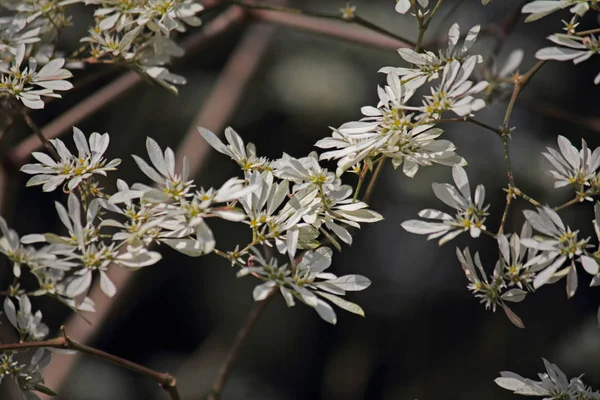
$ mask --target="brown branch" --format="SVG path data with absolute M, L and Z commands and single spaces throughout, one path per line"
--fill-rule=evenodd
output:
M 405 47 L 414 47 L 415 43 L 383 28 L 371 22 L 360 16 L 356 15 L 353 11 L 346 13 L 332 14 L 317 12 L 313 12 L 305 10 L 282 6 L 254 2 L 248 1 L 232 0 L 230 2 L 246 9 L 252 13 L 259 10 L 276 12 L 292 16 L 301 16 L 323 20 L 327 20 L 353 24 L 357 25 L 379 35 L 381 35 L 399 43 L 405 44 Z M 439 8 L 439 0 L 438 5 L 432 14 Z
M 386 157 L 382 157 L 378 163 L 376 168 L 372 176 L 368 186 L 362 200 L 366 203 L 368 203 L 373 193 L 375 184 L 382 170 L 386 160 Z
M 85 353 L 112 363 L 122 367 L 142 374 L 153 378 L 169 395 L 172 400 L 181 400 L 176 387 L 177 381 L 171 374 L 158 372 L 136 363 L 91 347 L 73 340 L 66 334 L 66 330 L 62 327 L 62 336 L 56 338 L 38 342 L 25 342 L 6 344 L 0 344 L 0 352 L 4 352 L 14 350 L 21 350 L 41 348 L 70 349 L 81 353 Z
M 247 318 L 245 323 L 238 332 L 226 359 L 223 363 L 217 378 L 214 383 L 211 392 L 207 398 L 207 400 L 219 400 L 222 392 L 234 365 L 235 362 L 238 357 L 242 347 L 252 330 L 266 309 L 277 290 L 275 287 L 268 295 L 266 299 L 256 303 Z
M 355 27 L 343 22 L 325 20 L 301 14 L 284 13 L 270 10 L 253 9 L 248 11 L 248 14 L 254 18 L 261 20 L 315 33 L 323 34 L 328 36 L 366 45 L 384 49 L 412 48 L 414 46 L 410 42 L 397 39 L 369 29 L 365 27 Z

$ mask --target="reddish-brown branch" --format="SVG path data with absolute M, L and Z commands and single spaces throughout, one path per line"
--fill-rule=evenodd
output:
M 213 385 L 211 392 L 206 400 L 219 400 L 222 392 L 239 354 L 246 340 L 254 327 L 264 312 L 276 292 L 276 288 L 274 288 L 268 295 L 266 299 L 256 303 L 247 318 L 244 324 L 237 334 L 234 342 L 225 360 L 222 365 L 216 380 Z
M 180 400 L 179 392 L 176 387 L 176 379 L 171 375 L 167 373 L 161 373 L 153 370 L 141 365 L 83 344 L 73 340 L 67 336 L 66 332 L 63 327 L 62 331 L 63 335 L 57 338 L 36 342 L 25 342 L 6 344 L 0 344 L 0 352 L 4 352 L 12 350 L 21 350 L 43 348 L 68 349 L 91 355 L 130 370 L 143 374 L 152 378 L 158 383 L 173 400 Z
M 262 10 L 254 9 L 247 11 L 249 15 L 259 20 L 279 24 L 293 28 L 321 34 L 357 43 L 385 49 L 412 48 L 412 44 L 391 37 L 381 33 L 378 33 L 363 27 L 350 25 L 348 23 L 321 19 L 301 14 L 291 14 L 268 10 Z

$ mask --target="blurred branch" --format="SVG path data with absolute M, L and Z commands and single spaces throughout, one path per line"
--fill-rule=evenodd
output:
M 385 29 L 355 14 L 354 9 L 347 7 L 344 12 L 337 14 L 332 14 L 308 11 L 294 8 L 247 1 L 232 0 L 231 3 L 242 7 L 250 11 L 251 15 L 255 14 L 262 15 L 255 12 L 259 10 L 275 12 L 288 15 L 294 17 L 302 16 L 311 18 L 324 19 L 354 24 L 358 25 L 374 33 L 385 36 L 396 42 L 395 48 L 400 47 L 414 47 L 415 43 Z M 281 18 L 280 22 L 284 21 Z
M 386 157 L 382 157 L 378 163 L 376 168 L 372 176 L 368 186 L 364 195 L 362 199 L 365 203 L 369 202 L 374 190 L 375 184 L 382 170 L 386 160 Z
M 207 400 L 219 400 L 223 389 L 232 370 L 234 364 L 239 355 L 241 349 L 253 328 L 258 321 L 273 297 L 277 290 L 277 288 L 273 288 L 264 300 L 256 303 L 247 318 L 244 324 L 237 333 L 236 338 L 221 368 L 218 376 L 213 385 L 212 391 L 207 398 Z
M 242 41 L 234 51 L 219 77 L 214 87 L 194 121 L 185 138 L 181 143 L 176 154 L 176 165 L 182 165 L 182 158 L 188 157 L 191 172 L 200 169 L 202 161 L 210 148 L 197 131 L 197 127 L 201 126 L 220 134 L 236 108 L 240 100 L 246 86 L 257 67 L 265 52 L 270 38 L 274 31 L 273 27 L 261 24 L 251 27 Z M 245 325 L 241 328 L 214 384 L 210 399 L 218 399 L 243 344 L 269 302 L 268 299 L 259 303 L 249 316 Z M 240 12 L 244 11 L 240 8 L 233 8 Z
M 340 15 L 339 17 L 331 16 L 313 16 L 300 12 L 293 13 L 277 11 L 270 8 L 266 9 L 262 8 L 253 7 L 247 10 L 249 16 L 253 17 L 259 20 L 278 24 L 298 29 L 326 35 L 332 37 L 346 40 L 352 42 L 371 46 L 386 49 L 410 48 L 414 47 L 414 43 L 405 39 L 401 39 L 395 35 L 391 36 L 386 30 L 387 34 L 382 33 L 383 29 L 381 28 L 374 29 L 374 25 L 360 17 L 352 19 L 345 19 Z M 360 27 L 354 27 L 347 23 L 350 22 L 360 25 Z
M 172 400 L 180 400 L 180 396 L 176 387 L 176 379 L 171 375 L 167 373 L 161 373 L 125 359 L 88 346 L 71 339 L 66 333 L 66 330 L 62 327 L 62 336 L 52 339 L 36 342 L 23 342 L 7 344 L 0 344 L 0 352 L 4 352 L 12 350 L 18 350 L 42 348 L 69 349 L 81 353 L 85 353 L 112 363 L 122 367 L 142 374 L 153 378 L 169 395 Z
M 568 122 L 588 129 L 596 133 L 600 133 L 600 118 L 591 116 L 578 115 L 564 110 L 556 106 L 540 104 L 532 101 L 522 106 L 544 116 Z
M 143 81 L 141 77 L 131 70 L 104 87 L 61 115 L 40 130 L 44 138 L 55 138 L 68 131 L 75 125 L 96 113 L 100 109 Z M 205 25 L 201 31 L 190 36 L 183 40 L 181 45 L 186 52 L 186 56 L 195 52 L 200 47 L 227 30 L 234 25 L 242 21 L 244 15 L 240 10 L 228 9 Z M 20 143 L 10 154 L 10 162 L 19 167 L 27 162 L 32 152 L 40 148 L 38 137 L 29 137 Z M 175 63 L 182 60 L 178 59 Z
M 210 148 L 198 133 L 197 127 L 200 126 L 220 134 L 238 105 L 247 84 L 262 58 L 269 40 L 273 32 L 273 28 L 265 25 L 256 25 L 251 28 L 238 46 L 231 55 L 229 60 L 219 76 L 211 92 L 205 100 L 187 134 L 178 147 L 176 154 L 176 166 L 181 166 L 183 158 L 187 156 L 191 172 L 199 169 L 200 165 Z M 245 12 L 241 9 L 236 7 L 229 10 L 242 14 Z

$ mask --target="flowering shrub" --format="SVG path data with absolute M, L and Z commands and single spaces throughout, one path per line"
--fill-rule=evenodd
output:
M 104 157 L 111 140 L 108 133 L 85 133 L 73 126 L 74 150 L 58 138 L 45 140 L 47 152 L 30 153 L 37 162 L 24 165 L 19 170 L 31 176 L 26 186 L 40 186 L 43 192 L 63 191 L 67 203 L 56 202 L 56 212 L 64 227 L 61 233 L 36 233 L 20 237 L 0 216 L 0 250 L 12 264 L 13 283 L 3 291 L 5 316 L 19 334 L 20 343 L 0 345 L 0 378 L 10 377 L 19 385 L 24 399 L 38 399 L 37 393 L 54 394 L 44 383 L 43 368 L 51 361 L 51 349 L 68 349 L 85 352 L 122 364 L 126 362 L 72 340 L 65 331 L 53 340 L 39 310 L 34 312 L 29 298 L 48 295 L 78 313 L 94 312 L 94 300 L 88 295 L 95 279 L 106 296 L 114 297 L 118 289 L 106 273 L 110 264 L 134 270 L 159 263 L 165 245 L 191 258 L 216 253 L 237 268 L 237 276 L 257 279 L 252 298 L 259 303 L 279 292 L 289 308 L 300 302 L 313 309 L 325 322 L 336 324 L 336 307 L 363 316 L 363 308 L 345 299 L 346 292 L 368 289 L 372 281 L 356 273 L 340 276 L 328 272 L 334 253 L 353 243 L 353 230 L 384 218 L 369 207 L 367 199 L 386 160 L 413 179 L 421 169 L 437 163 L 451 168 L 454 183 L 433 183 L 432 190 L 450 212 L 424 208 L 416 218 L 402 223 L 404 230 L 438 240 L 442 246 L 466 231 L 472 239 L 492 238 L 498 246 L 498 258 L 494 265 L 485 265 L 476 251 L 455 249 L 473 296 L 494 312 L 500 306 L 514 325 L 523 328 L 524 323 L 508 304 L 521 302 L 541 287 L 565 279 L 568 298 L 576 294 L 579 269 L 592 276 L 592 286 L 600 284 L 600 255 L 595 240 L 564 224 L 558 211 L 576 203 L 590 201 L 600 193 L 600 149 L 591 150 L 583 140 L 580 149 L 559 135 L 557 146 L 544 152 L 557 188 L 572 187 L 574 199 L 555 208 L 533 198 L 515 184 L 509 153 L 512 111 L 519 94 L 547 60 L 582 62 L 598 52 L 597 29 L 578 30 L 582 15 L 600 8 L 595 0 L 532 1 L 521 8 L 531 22 L 566 8 L 572 15 L 563 32 L 548 37 L 554 44 L 535 53 L 540 62 L 523 74 L 518 71 L 525 52 L 516 49 L 502 66 L 494 65 L 472 50 L 482 28 L 476 24 L 463 35 L 458 24 L 451 25 L 446 46 L 436 52 L 423 48 L 423 36 L 443 1 L 398 0 L 394 10 L 418 21 L 419 38 L 412 48 L 399 48 L 398 65 L 381 67 L 386 84 L 377 88 L 379 103 L 362 107 L 362 119 L 346 122 L 315 143 L 317 150 L 299 159 L 283 153 L 277 160 L 259 156 L 258 150 L 230 128 L 225 129 L 224 141 L 216 134 L 199 126 L 198 133 L 216 151 L 234 160 L 241 172 L 216 188 L 204 188 L 190 179 L 190 165 L 185 157 L 180 166 L 174 151 L 147 137 L 145 154 L 131 156 L 152 185 L 117 180 L 115 189 L 102 189 L 100 178 L 116 172 L 122 160 Z M 79 0 L 52 1 L 38 0 L 24 2 L 0 1 L 10 14 L 0 19 L 0 108 L 8 115 L 31 121 L 27 113 L 45 107 L 44 99 L 72 89 L 73 72 L 93 63 L 122 65 L 174 92 L 186 79 L 166 69 L 172 58 L 184 54 L 173 35 L 199 25 L 203 6 L 194 0 L 86 0 L 85 4 L 93 9 L 94 21 L 77 52 L 67 55 L 57 47 L 60 32 L 73 22 L 67 10 Z M 471 123 L 495 134 L 503 144 L 508 178 L 505 207 L 496 231 L 484 188 L 480 183 L 472 191 L 466 168 L 468 155 L 459 153 L 438 125 L 448 122 Z M 600 397 L 576 378 L 569 381 L 557 367 L 545 361 L 547 372 L 538 383 L 505 371 L 495 382 L 517 394 L 544 396 L 548 399 L 596 399 Z M 220 248 L 210 225 L 214 218 L 241 224 L 251 238 L 232 249 Z M 476 119 L 478 112 L 504 95 L 511 95 L 502 124 L 495 128 Z M 533 206 L 523 212 L 523 224 L 519 232 L 505 233 L 505 222 L 517 198 Z M 179 398 L 173 377 L 126 364 L 155 378 L 173 399 Z M 374 28 L 355 15 L 355 7 L 347 6 L 338 18 Z M 234 1 L 242 7 L 286 12 L 290 9 Z M 600 202 L 596 202 L 593 226 L 600 240 Z M 22 284 L 21 278 L 32 275 L 38 283 L 36 288 Z M 16 354 L 35 348 L 25 364 Z M 348 184 L 351 173 L 359 176 L 356 185 Z M 371 173 L 369 188 L 362 190 L 362 184 Z M 326 169 L 332 159 L 336 164 L 335 171 Z

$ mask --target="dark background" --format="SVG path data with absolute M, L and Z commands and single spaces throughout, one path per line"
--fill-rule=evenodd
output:
M 371 204 L 386 220 L 358 231 L 353 245 L 334 255 L 333 272 L 364 274 L 374 282 L 368 290 L 348 296 L 364 308 L 366 319 L 339 310 L 337 327 L 323 322 L 311 308 L 300 305 L 288 310 L 280 296 L 271 303 L 245 345 L 222 399 L 507 399 L 515 397 L 492 382 L 505 369 L 533 378 L 543 370 L 542 356 L 560 365 L 570 377 L 585 373 L 584 382 L 600 388 L 600 336 L 595 318 L 600 296 L 588 287 L 589 277 L 581 272 L 579 291 L 573 299 L 567 300 L 564 282 L 545 287 L 512 308 L 524 319 L 525 331 L 512 326 L 501 310 L 491 314 L 466 289 L 467 281 L 454 254 L 457 246 L 478 250 L 491 270 L 498 254 L 495 242 L 487 236 L 475 241 L 464 235 L 442 247 L 403 230 L 399 224 L 426 207 L 446 209 L 432 194 L 431 182 L 451 182 L 450 169 L 438 166 L 421 169 L 413 180 L 387 166 L 377 185 Z M 250 277 L 238 279 L 228 263 L 215 255 L 191 259 L 163 247 L 163 260 L 157 265 L 138 271 L 99 333 L 93 346 L 162 371 L 170 371 L 177 377 L 184 399 L 199 399 L 207 393 L 236 332 L 253 305 L 252 289 L 257 282 Z M 297 157 L 307 155 L 316 140 L 330 134 L 329 127 L 360 118 L 360 106 L 377 104 L 376 85 L 385 83 L 379 67 L 404 64 L 398 53 L 279 27 L 229 122 L 247 142 L 255 142 L 260 155 L 279 157 L 283 151 Z M 176 97 L 159 88 L 144 83 L 78 125 L 87 135 L 93 131 L 111 133 L 108 157 L 124 159 L 117 176 L 131 182 L 144 179 L 129 154 L 146 156 L 144 141 L 147 135 L 174 149 L 183 138 L 233 49 L 253 22 L 247 22 L 216 39 L 173 69 L 189 80 Z M 547 163 L 540 154 L 547 146 L 555 146 L 558 133 L 569 137 L 578 146 L 583 137 L 592 149 L 598 146 L 598 132 L 531 110 L 540 104 L 576 115 L 598 117 L 597 89 L 592 81 L 600 66 L 595 58 L 581 65 L 550 62 L 537 74 L 517 102 L 511 125 L 517 126 L 510 143 L 517 186 L 545 204 L 558 205 L 571 197 L 570 189 L 553 190 Z M 472 187 L 484 183 L 491 206 L 487 226 L 496 231 L 505 202 L 502 188 L 507 186 L 501 142 L 494 134 L 470 125 L 444 125 L 448 137 L 469 163 L 468 172 Z M 149 379 L 84 355 L 59 398 L 71 400 L 164 399 L 166 395 Z M 61 229 L 52 202 L 66 199 L 62 194 L 42 194 L 40 188 L 23 188 L 27 178 L 21 174 L 12 202 L 5 213 L 20 234 Z M 507 17 L 520 2 L 497 0 L 484 9 L 479 0 L 469 0 L 450 18 L 444 17 L 455 1 L 447 0 L 426 35 L 426 42 L 446 33 L 452 22 L 458 22 L 464 32 L 476 23 L 488 26 Z M 525 73 L 535 62 L 534 51 L 549 44 L 544 37 L 561 29 L 560 18 L 571 18 L 567 12 L 525 25 L 522 17 L 500 53 L 499 62 L 518 46 L 527 52 L 520 71 Z M 405 37 L 416 38 L 416 25 L 412 18 L 394 13 L 394 1 L 356 1 L 360 15 Z M 211 151 L 196 179 L 197 186 L 217 186 L 238 172 L 237 166 L 226 157 Z M 118 75 L 114 72 L 32 115 L 41 126 Z M 213 223 L 219 249 L 228 249 L 247 241 L 247 231 L 238 225 Z M 585 236 L 591 235 L 592 205 L 588 203 L 566 209 L 561 216 Z M 35 301 L 53 330 L 59 328 L 69 310 L 50 301 Z M 507 102 L 499 101 L 476 116 L 494 127 L 501 123 Z M 76 8 L 76 26 L 65 33 L 65 46 L 72 46 L 86 24 L 89 10 Z M 295 1 L 290 4 L 310 10 L 336 12 L 344 1 Z M 507 223 L 507 231 L 519 230 L 523 220 L 520 210 L 530 206 L 518 200 Z M 486 57 L 496 40 L 491 36 L 481 37 L 475 49 Z M 15 143 L 29 134 L 25 126 L 15 126 L 9 139 Z M 583 29 L 596 27 L 592 13 L 582 22 Z M 213 11 L 202 18 L 207 21 L 218 13 Z M 84 74 L 98 71 L 103 67 L 91 67 Z M 69 134 L 63 139 L 72 145 Z

